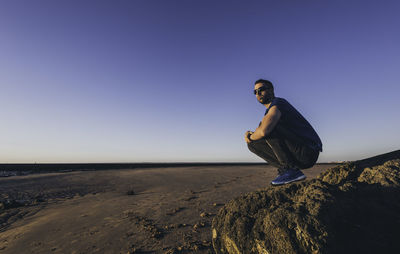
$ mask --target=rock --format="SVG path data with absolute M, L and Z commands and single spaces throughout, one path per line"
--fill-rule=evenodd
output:
M 188 226 L 185 222 L 184 224 L 177 224 L 177 228 L 180 228 Z
M 200 217 L 204 218 L 205 217 L 209 217 L 213 215 L 211 214 L 206 212 L 202 212 L 200 215 Z
M 163 253 L 165 254 L 174 254 L 179 253 L 174 249 L 176 248 L 170 248 L 172 249 L 168 249 L 168 250 Z
M 394 152 L 359 161 L 351 162 L 328 169 L 315 179 L 298 183 L 275 187 L 271 186 L 264 189 L 249 193 L 232 200 L 221 209 L 213 220 L 212 229 L 213 246 L 216 253 L 267 253 L 271 254 L 296 253 L 400 253 L 400 186 L 400 150 Z
M 196 223 L 193 227 L 193 229 L 197 230 L 199 228 L 205 227 L 206 225 L 206 223 L 204 222 L 200 222 Z

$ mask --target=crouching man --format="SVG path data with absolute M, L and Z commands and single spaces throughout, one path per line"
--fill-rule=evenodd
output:
M 267 161 L 270 164 L 278 168 L 278 176 L 270 183 L 273 185 L 281 185 L 305 179 L 307 177 L 300 171 L 311 167 L 315 164 L 322 149 L 322 144 L 318 135 L 309 123 L 289 102 L 282 98 L 275 97 L 272 83 L 267 80 L 260 79 L 255 82 L 254 93 L 258 101 L 266 107 L 266 112 L 261 122 L 255 131 L 247 131 L 245 134 L 245 140 L 250 151 Z

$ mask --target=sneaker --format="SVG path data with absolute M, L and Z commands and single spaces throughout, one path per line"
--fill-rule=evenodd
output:
M 283 173 L 278 175 L 271 183 L 273 185 L 281 185 L 290 183 L 295 181 L 299 181 L 305 179 L 306 177 L 300 170 L 294 169 L 289 169 Z

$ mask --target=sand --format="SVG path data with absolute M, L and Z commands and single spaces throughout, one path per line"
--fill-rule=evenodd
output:
M 120 170 L 82 171 L 38 174 L 0 178 L 0 193 L 3 203 L 7 201 L 5 209 L 0 210 L 0 253 L 182 253 L 213 253 L 210 228 L 213 217 L 226 202 L 244 193 L 267 187 L 276 174 L 276 170 L 269 166 L 256 165 L 254 166 L 208 166 L 134 169 Z M 309 179 L 316 177 L 319 173 L 335 165 L 323 164 L 304 171 Z

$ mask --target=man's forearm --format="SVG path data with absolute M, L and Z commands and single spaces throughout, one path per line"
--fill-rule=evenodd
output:
M 265 115 L 260 124 L 256 129 L 252 135 L 250 137 L 251 140 L 258 140 L 262 139 L 266 137 L 271 133 L 278 122 L 280 118 L 281 114 L 279 110 L 275 105 L 267 115 Z
M 257 140 L 264 138 L 266 135 L 265 136 L 261 129 L 259 128 L 257 128 L 252 134 L 251 136 L 250 134 L 250 140 L 254 141 Z
M 251 140 L 258 140 L 267 137 L 272 131 L 275 126 L 274 124 L 268 124 L 267 126 L 259 125 L 255 131 L 254 131 L 250 137 Z

